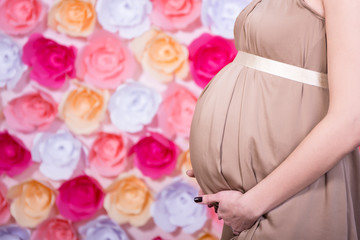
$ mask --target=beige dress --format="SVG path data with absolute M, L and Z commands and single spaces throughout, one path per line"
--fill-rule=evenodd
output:
M 329 96 L 327 89 L 300 83 L 242 66 L 236 60 L 223 68 L 206 87 L 198 100 L 191 128 L 190 141 L 190 156 L 196 179 L 205 193 L 212 193 L 230 189 L 245 192 L 262 180 L 288 156 L 327 112 Z M 360 160 L 358 148 L 345 157 L 331 170 L 315 182 L 287 201 L 268 213 L 250 229 L 242 232 L 239 236 L 233 236 L 230 227 L 224 226 L 222 239 L 291 240 L 360 240 Z M 320 72 L 327 73 L 325 20 L 301 0 L 253 0 L 240 14 L 236 20 L 234 34 L 237 49 L 264 57 Z

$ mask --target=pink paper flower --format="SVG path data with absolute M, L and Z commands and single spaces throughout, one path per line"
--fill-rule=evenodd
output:
M 100 31 L 92 36 L 88 44 L 80 51 L 76 62 L 77 72 L 78 76 L 86 82 L 100 88 L 111 89 L 115 89 L 129 77 L 133 74 L 135 67 L 135 60 L 128 49 L 124 45 L 122 41 L 115 35 L 105 31 Z
M 74 66 L 76 51 L 75 47 L 67 47 L 44 37 L 41 34 L 35 33 L 30 36 L 28 42 L 24 46 L 22 60 L 26 64 L 31 68 L 30 78 L 36 81 L 43 86 L 56 89 L 62 87 L 65 82 L 67 76 L 71 77 L 75 77 L 75 66 Z
M 98 137 L 93 144 L 90 151 L 89 157 L 90 165 L 93 171 L 97 172 L 101 175 L 106 177 L 110 177 L 115 176 L 122 172 L 127 165 L 126 158 L 126 146 L 127 142 L 125 138 L 121 135 L 117 135 L 108 133 L 100 133 Z
M 197 99 L 188 89 L 180 85 L 176 84 L 170 85 L 165 93 L 164 99 L 159 109 L 158 113 L 158 117 L 159 125 L 163 130 L 164 134 L 169 138 L 173 138 L 176 135 L 187 138 L 189 134 L 191 123 Z
M 35 93 L 31 93 L 21 96 L 10 101 L 3 111 L 4 115 L 6 119 L 7 125 L 16 130 L 24 132 L 31 132 L 44 129 L 51 124 L 56 117 L 57 113 L 57 105 L 51 96 L 44 92 L 39 91 Z
M 100 185 L 95 179 L 85 175 L 83 175 L 72 179 L 63 183 L 59 189 L 59 194 L 56 199 L 56 204 L 58 208 L 60 213 L 66 218 L 73 221 L 77 221 L 87 219 L 92 217 L 96 212 L 96 211 L 102 207 L 104 196 L 104 194 Z
M 5 185 L 4 184 L 0 182 L 0 225 L 7 223 L 10 218 L 10 213 L 9 204 L 5 198 L 7 190 Z
M 204 33 L 190 44 L 188 48 L 189 50 L 190 67 L 192 75 L 196 84 L 203 88 L 207 85 L 210 80 L 217 74 L 217 72 L 234 59 L 237 53 L 237 51 L 233 42 L 219 36 L 213 36 L 209 34 Z
M 57 218 L 53 218 L 44 222 L 38 226 L 31 236 L 31 240 L 78 240 L 77 234 L 70 221 L 65 219 Z
M 129 154 L 135 154 L 134 159 L 134 163 L 136 167 L 140 169 L 143 174 L 153 179 L 158 179 L 164 175 L 168 175 L 172 173 L 176 166 L 176 161 L 179 151 L 175 144 L 160 134 L 156 133 L 151 133 L 150 135 L 143 138 L 138 142 L 130 149 Z
M 0 174 L 5 173 L 9 176 L 12 177 L 21 173 L 31 164 L 31 154 L 25 147 L 22 141 L 11 135 L 6 131 L 4 132 L 0 132 Z
M 170 30 L 183 29 L 196 20 L 200 16 L 201 10 L 201 0 L 152 0 L 153 4 L 153 10 L 150 16 L 151 20 L 155 25 L 160 27 L 166 30 Z
M 21 35 L 26 34 L 30 32 L 35 29 L 44 18 L 46 11 L 45 6 L 38 0 L 0 0 L 0 27 L 5 33 L 13 35 Z

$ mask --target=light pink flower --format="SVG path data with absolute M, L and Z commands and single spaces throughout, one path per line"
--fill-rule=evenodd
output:
M 16 130 L 24 132 L 31 132 L 44 129 L 51 124 L 57 115 L 57 105 L 51 96 L 44 92 L 39 91 L 35 93 L 31 93 L 21 96 L 10 101 L 3 111 L 4 115 L 6 119 L 7 125 Z
M 93 171 L 97 172 L 101 175 L 107 177 L 111 177 L 117 175 L 124 170 L 127 165 L 126 158 L 126 146 L 127 142 L 125 136 L 106 133 L 100 133 L 95 141 L 92 146 L 90 151 L 89 158 L 90 165 Z
M 80 51 L 76 63 L 78 77 L 91 84 L 99 88 L 110 89 L 115 89 L 129 77 L 134 73 L 135 65 L 135 60 L 131 53 L 124 45 L 119 37 L 106 31 L 99 31 L 91 37 L 87 45 Z
M 75 62 L 76 50 L 73 46 L 69 47 L 60 44 L 50 39 L 45 38 L 41 34 L 35 33 L 30 36 L 28 42 L 24 46 L 22 60 L 26 64 L 31 68 L 30 78 L 36 81 L 43 86 L 53 88 L 58 88 L 62 87 L 67 77 L 76 77 L 74 64 Z
M 166 30 L 171 30 L 182 29 L 186 28 L 189 24 L 193 23 L 200 15 L 201 11 L 201 0 L 152 0 L 153 4 L 153 10 L 151 13 L 150 18 L 154 25 L 158 26 Z
M 5 185 L 4 184 L 0 182 L 0 225 L 6 224 L 10 218 L 10 213 L 9 204 L 5 198 L 7 190 Z
M 180 85 L 176 84 L 171 84 L 168 88 L 163 99 L 164 99 L 159 109 L 158 113 L 158 117 L 159 125 L 163 130 L 166 137 L 172 138 L 176 135 L 187 138 L 189 134 L 191 123 L 197 99 L 188 89 Z
M 144 137 L 139 141 L 130 149 L 129 154 L 135 154 L 134 159 L 134 164 L 144 175 L 149 177 L 153 179 L 157 179 L 165 175 L 168 175 L 172 173 L 176 166 L 176 162 L 179 151 L 175 144 L 160 134 L 156 133 L 152 133 L 148 136 Z
M 46 7 L 42 4 L 40 0 L 0 0 L 0 27 L 5 33 L 13 35 L 21 35 L 26 34 L 30 32 L 35 29 L 44 18 L 46 11 Z
M 191 73 L 196 84 L 203 88 L 207 85 L 210 81 L 218 72 L 221 69 L 235 58 L 237 51 L 233 42 L 219 36 L 213 36 L 209 34 L 204 33 L 190 44 L 188 48 L 189 52 L 190 67 Z

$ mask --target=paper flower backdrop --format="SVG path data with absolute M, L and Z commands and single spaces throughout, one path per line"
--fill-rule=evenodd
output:
M 140 239 L 170 240 L 175 239 L 215 239 L 220 236 L 222 222 L 217 220 L 213 210 L 194 203 L 193 198 L 199 190 L 196 180 L 187 178 L 185 171 L 191 167 L 189 152 L 189 130 L 197 99 L 202 90 L 219 70 L 234 59 L 236 52 L 232 34 L 235 17 L 251 1 L 247 0 L 0 0 L 0 239 L 45 240 L 112 239 L 117 240 Z

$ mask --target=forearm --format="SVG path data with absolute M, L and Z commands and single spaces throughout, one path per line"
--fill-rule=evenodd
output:
M 260 216 L 282 203 L 301 190 L 312 183 L 322 175 L 328 171 L 339 162 L 342 157 L 351 151 L 356 147 L 356 142 L 352 136 L 353 134 L 350 121 L 330 116 L 326 116 L 307 136 L 289 156 L 270 174 L 253 188 L 244 194 L 245 202 L 251 206 L 251 212 Z

